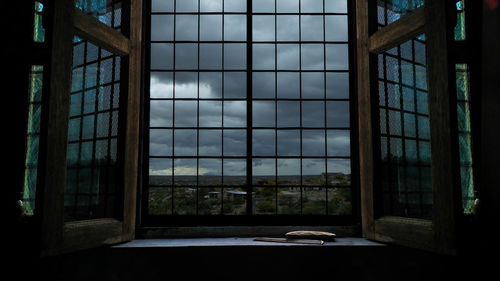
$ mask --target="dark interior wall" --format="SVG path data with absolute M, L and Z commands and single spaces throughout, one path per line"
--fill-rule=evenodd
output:
M 344 248 L 326 249 L 313 248 L 276 249 L 271 247 L 263 249 L 240 248 L 214 249 L 174 249 L 166 251 L 158 249 L 126 250 L 97 249 L 41 260 L 36 257 L 36 241 L 38 237 L 29 226 L 17 224 L 15 199 L 19 192 L 15 188 L 22 176 L 24 147 L 26 92 L 27 87 L 16 87 L 16 91 L 5 93 L 10 107 L 16 110 L 8 111 L 8 129 L 11 137 L 7 139 L 10 152 L 15 154 L 6 171 L 12 178 L 13 184 L 8 185 L 4 206 L 8 207 L 6 228 L 13 251 L 6 252 L 9 268 L 18 280 L 147 280 L 169 279 L 172 275 L 184 274 L 184 280 L 191 280 L 195 276 L 205 280 L 229 279 L 260 280 L 270 277 L 278 277 L 282 280 L 309 280 L 347 278 L 351 280 L 452 280 L 457 277 L 473 280 L 487 280 L 487 273 L 496 268 L 496 261 L 485 254 L 490 252 L 498 254 L 497 232 L 500 228 L 500 101 L 500 9 L 498 0 L 486 1 L 498 4 L 496 9 L 491 9 L 485 3 L 483 11 L 482 73 L 480 169 L 480 188 L 481 206 L 478 224 L 467 231 L 473 235 L 464 238 L 470 252 L 459 258 L 444 257 L 410 249 L 391 247 L 384 250 Z M 9 1 L 13 4 L 6 18 L 14 22 L 5 38 L 10 38 L 7 51 L 13 71 L 7 76 L 13 85 L 26 85 L 24 54 L 28 50 L 24 44 L 29 33 L 30 25 L 25 23 L 30 21 L 23 9 L 26 1 Z
M 481 126 L 482 131 L 481 136 L 481 167 L 480 181 L 482 205 L 481 214 L 487 223 L 500 229 L 500 218 L 498 218 L 500 202 L 500 1 L 496 0 L 485 0 L 483 12 L 483 24 L 482 61 L 482 99 L 481 103 L 482 107 Z M 488 2 L 497 4 L 487 4 Z

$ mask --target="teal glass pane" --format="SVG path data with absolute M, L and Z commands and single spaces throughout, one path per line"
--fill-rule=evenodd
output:
M 65 220 L 70 221 L 112 217 L 116 216 L 115 201 L 118 196 L 116 188 L 117 178 L 117 151 L 119 115 L 120 111 L 119 102 L 110 106 L 111 101 L 120 101 L 120 57 L 113 54 L 76 36 L 73 41 L 73 55 L 72 86 L 70 94 L 67 157 L 67 179 L 64 202 Z
M 75 0 L 75 6 L 87 14 L 91 15 L 95 17 L 100 21 L 108 26 L 118 29 L 121 27 L 122 7 L 122 0 Z
M 465 25 L 466 17 L 464 4 L 464 0 L 461 0 L 456 3 L 457 19 L 457 23 L 454 29 L 454 39 L 458 41 L 461 40 L 465 40 L 466 38 L 466 34 Z
M 33 41 L 36 42 L 45 42 L 45 30 L 43 26 L 42 19 L 42 14 L 44 6 L 42 3 L 38 2 L 35 1 L 34 16 L 33 37 Z
M 425 63 L 425 36 L 418 36 L 413 39 L 403 43 L 384 53 L 379 55 L 378 83 L 379 99 L 378 97 L 379 112 L 381 160 L 379 170 L 380 182 L 383 193 L 382 207 L 384 215 L 391 215 L 416 218 L 428 219 L 432 218 L 432 182 L 430 173 L 425 172 L 431 168 L 431 152 L 429 143 L 430 135 L 428 109 L 427 76 L 427 69 Z
M 384 26 L 394 22 L 398 20 L 403 16 L 423 6 L 425 2 L 422 0 L 378 0 L 377 3 L 378 22 L 379 26 Z

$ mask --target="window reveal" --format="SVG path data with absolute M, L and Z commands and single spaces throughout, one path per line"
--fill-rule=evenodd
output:
M 151 15 L 149 110 L 149 158 L 147 211 L 149 215 L 297 215 L 304 214 L 327 215 L 351 215 L 351 202 L 350 89 L 349 46 L 347 1 L 253 1 L 252 5 L 244 1 L 196 1 L 153 1 Z

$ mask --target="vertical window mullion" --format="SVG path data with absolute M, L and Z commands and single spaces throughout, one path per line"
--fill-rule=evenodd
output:
M 247 0 L 247 9 L 246 13 L 247 21 L 247 59 L 246 65 L 247 89 L 246 107 L 247 115 L 247 136 L 246 169 L 246 184 L 247 182 L 246 211 L 246 215 L 252 215 L 253 211 L 253 163 L 252 153 L 253 149 L 252 141 L 253 135 L 253 106 L 252 102 L 253 94 L 253 85 L 252 81 L 253 71 L 253 16 L 253 5 L 252 0 Z
M 175 168 L 175 135 L 176 129 L 175 122 L 176 100 L 176 40 L 176 22 L 177 12 L 176 14 L 177 8 L 177 0 L 174 0 L 174 4 L 173 11 L 174 11 L 173 18 L 173 50 L 172 85 L 172 129 L 172 145 L 171 150 L 172 148 L 171 156 L 172 154 L 171 163 L 171 212 L 173 216 L 175 213 L 175 207 L 174 209 L 175 201 L 175 172 L 174 174 Z

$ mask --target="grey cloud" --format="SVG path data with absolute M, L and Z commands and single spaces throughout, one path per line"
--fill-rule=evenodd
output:
M 327 156 L 350 156 L 350 132 L 346 130 L 328 130 L 327 135 Z
M 254 15 L 253 18 L 253 31 L 252 29 L 253 35 L 253 41 L 275 41 L 275 20 L 274 16 L 270 15 Z
M 300 130 L 277 130 L 277 152 L 278 156 L 300 156 Z
M 258 156 L 275 156 L 275 130 L 253 130 L 252 135 L 253 133 L 253 139 L 252 144 L 253 152 L 252 150 L 253 155 Z
M 175 107 L 175 122 L 174 126 L 179 127 L 197 127 L 197 101 L 187 101 L 181 100 L 183 101 L 175 101 L 174 105 Z
M 325 134 L 324 130 L 304 130 L 302 133 L 302 152 L 304 156 L 325 156 Z
M 299 16 L 295 15 L 277 15 L 277 41 L 299 41 Z
M 253 98 L 274 98 L 275 82 L 275 72 L 256 72 L 252 74 L 253 76 L 252 86 L 253 94 Z
M 319 13 L 323 12 L 323 0 L 301 0 L 301 12 L 306 13 Z
M 180 1 L 176 1 L 176 11 L 179 12 L 197 12 L 198 10 L 198 0 L 182 0 Z
M 324 101 L 303 101 L 302 104 L 302 125 L 305 127 L 325 127 L 325 116 Z
M 254 176 L 264 176 L 271 175 L 275 174 L 275 159 L 254 159 L 252 163 L 252 171 Z
M 277 46 L 277 70 L 299 70 L 300 66 L 299 59 L 300 55 L 299 46 L 298 44 L 282 44 Z
M 200 0 L 200 11 L 203 12 L 218 12 L 222 11 L 222 0 Z
M 225 0 L 224 3 L 224 11 L 227 12 L 245 12 L 246 10 L 246 1 L 248 0 Z
M 324 49 L 323 44 L 302 44 L 302 58 L 301 56 L 302 64 L 302 69 L 307 70 L 324 70 Z
M 175 29 L 176 27 L 175 38 L 176 40 L 185 41 L 198 41 L 198 15 L 186 15 L 178 14 L 175 18 Z M 184 2 L 183 0 L 179 2 Z
M 280 176 L 293 176 L 300 175 L 300 159 L 278 159 L 277 168 L 277 175 Z
M 222 41 L 222 15 L 200 15 L 200 41 Z
M 225 101 L 224 104 L 224 127 L 246 127 L 246 101 Z
M 245 72 L 225 72 L 224 75 L 224 98 L 245 98 L 246 96 L 247 81 Z
M 323 16 L 315 15 L 304 15 L 302 16 L 301 17 L 301 32 L 302 30 L 301 39 L 304 41 L 323 41 Z
M 224 15 L 224 41 L 246 41 L 246 15 Z
M 275 127 L 275 101 L 253 101 L 253 126 L 258 127 Z
M 299 0 L 277 0 L 277 12 L 282 13 L 292 13 L 299 12 Z

